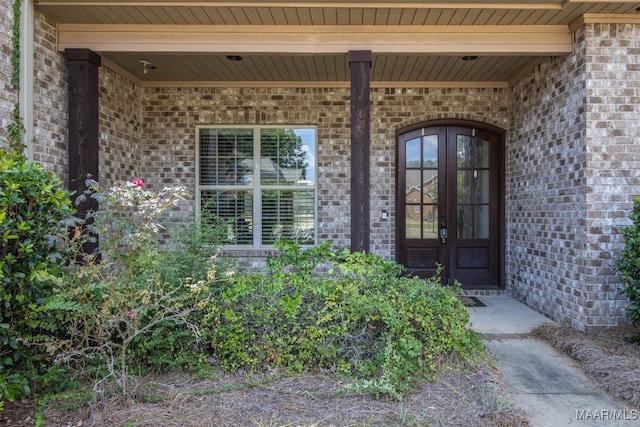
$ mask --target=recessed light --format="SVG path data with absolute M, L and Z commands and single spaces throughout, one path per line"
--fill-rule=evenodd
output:
M 227 59 L 231 61 L 242 61 L 243 59 L 243 57 L 239 55 L 227 55 L 226 58 Z
M 478 59 L 478 56 L 472 55 L 466 55 L 461 57 L 461 59 L 464 61 L 473 61 Z

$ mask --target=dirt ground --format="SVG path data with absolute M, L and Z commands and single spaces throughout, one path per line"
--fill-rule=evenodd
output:
M 96 426 L 151 427 L 298 426 L 316 427 L 345 426 L 528 426 L 525 414 L 509 402 L 501 374 L 488 360 L 445 372 L 435 381 L 421 383 L 417 389 L 400 402 L 338 392 L 342 380 L 319 373 L 286 377 L 275 373 L 256 375 L 232 375 L 221 373 L 205 380 L 176 374 L 141 379 L 140 395 L 136 402 L 114 399 L 86 402 L 79 396 L 51 399 L 39 411 L 34 401 L 11 402 L 0 415 L 0 427 L 33 426 L 38 418 L 48 427 L 91 427 Z M 576 359 L 587 373 L 596 379 L 604 392 L 640 410 L 640 347 L 626 342 L 623 337 L 631 331 L 624 328 L 612 329 L 589 334 L 554 326 L 544 326 L 534 331 L 534 335 L 549 342 Z

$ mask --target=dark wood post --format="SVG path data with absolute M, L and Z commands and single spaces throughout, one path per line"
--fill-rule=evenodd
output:
M 364 251 L 369 252 L 370 246 L 370 85 L 371 51 L 349 51 L 349 61 L 351 77 L 351 251 Z
M 68 70 L 68 133 L 69 137 L 68 146 L 69 175 L 68 182 L 68 188 L 75 193 L 73 200 L 87 189 L 85 181 L 88 177 L 99 180 L 99 144 L 98 101 L 99 97 L 98 70 L 101 64 L 101 56 L 88 49 L 66 49 L 65 54 Z M 88 210 L 93 210 L 97 208 L 97 203 L 92 199 L 77 206 L 78 217 L 84 218 Z M 97 243 L 86 245 L 84 249 L 89 254 L 97 248 Z

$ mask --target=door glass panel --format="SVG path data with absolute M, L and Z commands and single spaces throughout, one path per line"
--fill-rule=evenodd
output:
M 489 199 L 489 171 L 473 169 L 474 170 L 459 170 L 457 173 L 457 198 L 459 203 L 488 203 Z
M 473 238 L 473 205 L 458 205 L 457 214 L 457 238 L 462 239 L 469 239 Z
M 423 203 L 438 203 L 438 174 L 437 170 L 423 170 L 423 183 L 422 187 L 423 195 Z
M 407 239 L 421 239 L 421 218 L 420 205 L 406 205 L 406 216 L 405 221 L 406 225 L 405 234 Z
M 421 155 L 420 138 L 417 138 L 406 141 L 405 147 L 406 151 L 406 164 L 405 162 L 407 168 L 419 168 L 421 164 Z
M 423 208 L 422 226 L 423 228 L 423 238 L 428 239 L 433 239 L 438 238 L 438 226 L 437 222 L 438 214 L 437 205 L 424 205 Z
M 489 205 L 482 205 L 480 206 L 476 206 L 475 213 L 475 229 L 474 234 L 476 239 L 489 239 Z
M 489 239 L 489 205 L 459 205 L 457 212 L 457 237 L 461 239 Z
M 426 168 L 438 168 L 438 135 L 429 135 L 424 137 L 423 142 L 423 160 L 422 165 Z
M 466 135 L 457 135 L 457 163 L 459 168 L 489 168 L 489 163 L 490 144 L 489 142 Z
M 422 192 L 421 177 L 422 175 L 420 170 L 406 170 L 406 203 L 422 203 L 422 197 L 421 199 Z

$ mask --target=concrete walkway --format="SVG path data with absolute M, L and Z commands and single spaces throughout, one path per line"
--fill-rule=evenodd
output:
M 486 347 L 502 371 L 513 401 L 519 407 L 525 410 L 533 427 L 585 426 L 630 427 L 640 426 L 640 411 L 631 409 L 599 393 L 594 383 L 587 377 L 573 360 L 544 342 L 528 336 L 529 332 L 537 326 L 551 321 L 508 296 L 478 297 L 487 306 L 468 308 L 473 329 L 483 334 Z

